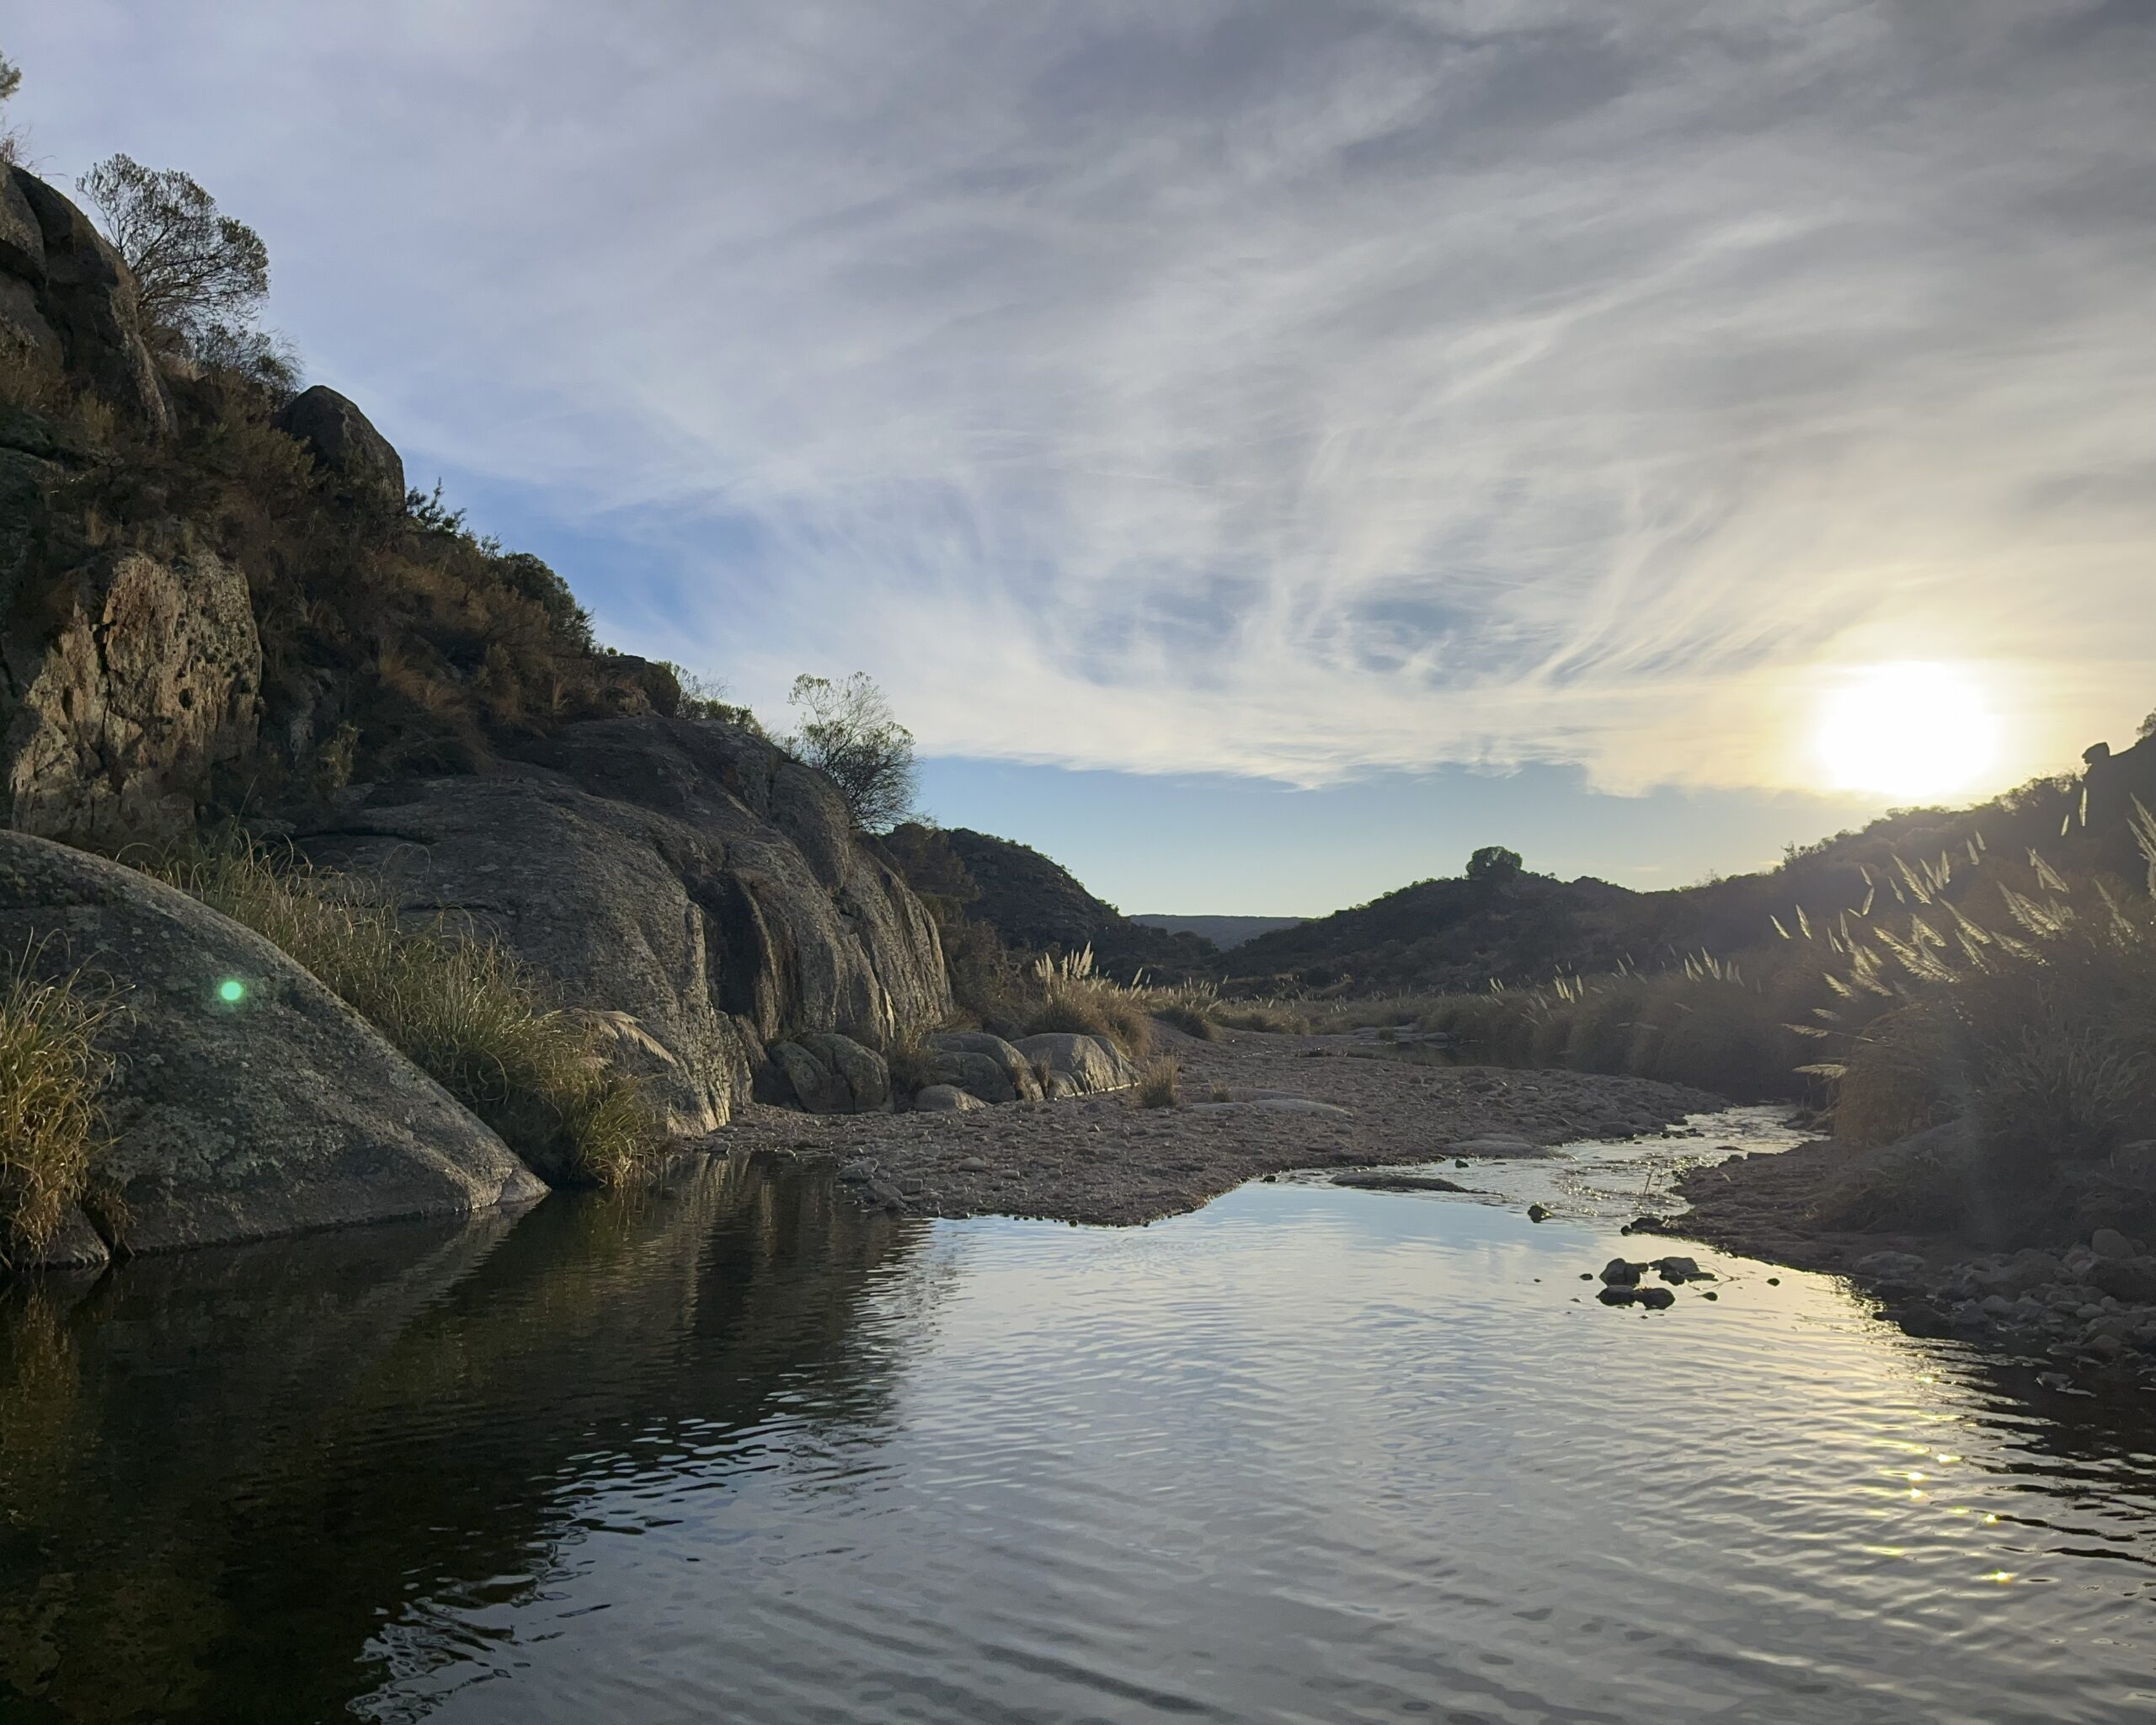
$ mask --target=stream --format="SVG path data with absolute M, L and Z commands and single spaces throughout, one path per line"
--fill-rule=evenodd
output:
M 2118 1721 L 2156 1715 L 2156 1407 L 2147 1398 L 2057 1393 L 1961 1344 L 1904 1337 L 1840 1282 L 1683 1247 L 1716 1275 L 1660 1313 L 1602 1307 L 1582 1275 L 1636 1247 L 1616 1226 L 1657 1190 L 1657 1159 L 1793 1138 L 1769 1113 L 1733 1110 L 1688 1140 L 1580 1148 L 1563 1160 L 1476 1167 L 1479 1199 L 1351 1190 L 1298 1177 L 1246 1187 L 1191 1215 L 1137 1230 L 861 1215 L 815 1172 L 714 1163 L 644 1199 L 560 1200 L 462 1226 L 395 1226 L 127 1264 L 93 1285 L 0 1291 L 0 1722 L 295 1722 L 1119 1721 Z

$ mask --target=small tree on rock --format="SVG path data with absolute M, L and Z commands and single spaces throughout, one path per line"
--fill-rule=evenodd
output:
M 22 80 L 20 69 L 0 54 L 0 110 L 19 92 Z M 21 152 L 20 134 L 0 120 L 0 167 L 12 164 L 19 160 Z
M 788 702 L 805 715 L 797 732 L 783 740 L 797 758 L 824 772 L 837 788 L 857 829 L 880 832 L 906 819 L 917 791 L 914 738 L 909 729 L 898 723 L 882 690 L 866 672 L 857 672 L 840 681 L 804 675 L 795 679 Z
M 191 346 L 249 328 L 270 287 L 266 245 L 251 227 L 219 211 L 216 200 L 194 178 L 177 169 L 150 170 L 124 154 L 115 154 L 77 181 L 78 193 L 100 213 L 108 236 L 135 276 L 144 321 Z

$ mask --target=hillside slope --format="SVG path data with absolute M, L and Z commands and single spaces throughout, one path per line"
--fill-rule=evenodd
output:
M 1316 988 L 1342 992 L 1450 992 L 1547 980 L 1559 970 L 1582 975 L 1625 966 L 1652 972 L 1705 952 L 1723 959 L 1772 947 L 1785 931 L 1827 922 L 1898 891 L 1903 864 L 1945 879 L 1945 895 L 1955 900 L 1981 877 L 1980 861 L 1992 852 L 2021 859 L 2032 851 L 2055 867 L 2138 885 L 2144 870 L 2127 820 L 2136 802 L 2156 809 L 2156 734 L 2115 755 L 2100 744 L 2087 752 L 2084 773 L 2040 779 L 1971 809 L 1904 810 L 1792 852 L 1776 869 L 1674 889 L 1640 893 L 1589 878 L 1566 882 L 1524 870 L 1480 882 L 1458 877 L 1417 882 L 1364 905 L 1249 940 L 1225 956 L 1218 972 L 1240 991 Z
M 1023 953 L 1075 953 L 1091 947 L 1097 970 L 1126 981 L 1142 969 L 1161 977 L 1178 977 L 1207 970 L 1218 961 L 1215 946 L 1197 935 L 1144 926 L 1090 893 L 1068 870 L 1033 847 L 972 830 L 907 825 L 889 834 L 883 842 L 915 891 L 993 929 L 1006 947 Z

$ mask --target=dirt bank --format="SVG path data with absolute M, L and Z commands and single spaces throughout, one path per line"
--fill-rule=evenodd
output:
M 1297 1168 L 1394 1165 L 1463 1155 L 1472 1160 L 1522 1156 L 1568 1140 L 1657 1133 L 1688 1115 L 1726 1106 L 1720 1097 L 1649 1081 L 1562 1071 L 1522 1071 L 1417 1063 L 1366 1039 L 1298 1037 L 1235 1031 L 1210 1044 L 1162 1031 L 1162 1047 L 1183 1062 L 1180 1106 L 1139 1109 L 1123 1093 L 1054 1103 L 1009 1105 L 963 1114 L 819 1117 L 757 1107 L 713 1137 L 712 1149 L 832 1156 L 867 1201 L 918 1215 L 955 1217 L 993 1213 L 1102 1224 L 1140 1224 L 1192 1209 L 1247 1180 Z
M 1811 1217 L 1822 1199 L 1859 1170 L 1864 1153 L 1820 1140 L 1775 1156 L 1738 1157 L 1689 1170 L 1674 1188 L 1692 1207 L 1663 1231 L 1790 1267 L 1843 1274 L 1881 1300 L 1884 1314 L 1915 1336 L 1966 1338 L 2036 1362 L 2131 1378 L 2156 1389 L 2156 1260 L 2143 1242 L 2109 1228 L 2095 1229 L 2086 1240 L 2054 1242 L 2006 1251 L 1951 1235 L 1842 1231 L 1819 1228 Z

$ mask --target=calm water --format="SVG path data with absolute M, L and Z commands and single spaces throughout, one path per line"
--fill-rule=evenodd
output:
M 2144 1406 L 2050 1395 L 1956 1348 L 1888 1331 L 1832 1282 L 1723 1260 L 1720 1296 L 1649 1317 L 1599 1307 L 1577 1276 L 1630 1243 L 1598 1220 L 1532 1226 L 1509 1207 L 1280 1183 L 1144 1231 L 860 1220 L 808 1180 L 716 1168 L 643 1205 L 562 1203 L 463 1231 L 391 1229 L 130 1267 L 72 1303 L 17 1293 L 0 1310 L 0 1711 L 5 1721 L 2096 1721 L 2156 1714 L 2156 1445 Z

